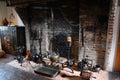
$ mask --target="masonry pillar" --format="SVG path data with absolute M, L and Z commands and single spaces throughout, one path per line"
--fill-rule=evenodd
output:
M 111 5 L 111 9 L 109 15 L 108 29 L 107 36 L 107 43 L 106 52 L 105 59 L 105 63 L 104 67 L 105 65 L 105 70 L 109 71 L 113 71 L 114 61 L 114 59 L 116 51 L 116 45 L 118 36 L 119 24 L 118 26 L 119 22 L 120 8 L 118 5 L 118 0 L 113 0 L 112 4 Z

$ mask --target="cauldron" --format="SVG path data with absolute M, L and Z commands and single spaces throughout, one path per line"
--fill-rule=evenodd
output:
M 32 55 L 32 61 L 37 63 L 38 61 L 39 63 L 40 56 L 36 53 Z
M 101 70 L 101 66 L 100 65 L 97 65 L 93 66 L 93 69 L 91 69 L 95 72 L 99 72 Z
M 24 57 L 22 55 L 18 55 L 17 58 L 18 63 L 20 63 L 22 67 L 22 64 Z
M 23 56 L 19 55 L 18 57 L 17 55 L 17 59 L 18 63 L 22 63 L 23 59 Z

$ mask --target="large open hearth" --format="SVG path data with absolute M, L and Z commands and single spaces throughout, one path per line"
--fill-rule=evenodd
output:
M 0 80 L 120 80 L 120 0 L 0 0 Z
M 53 77 L 49 77 L 44 75 L 38 74 L 34 72 L 34 68 L 40 64 L 37 64 L 31 61 L 32 62 L 28 63 L 30 62 L 25 60 L 22 65 L 22 67 L 19 62 L 18 64 L 17 60 L 14 60 L 14 57 L 16 56 L 8 55 L 7 53 L 6 58 L 0 58 L 0 80 L 83 80 L 85 79 L 81 79 L 80 76 L 80 71 L 75 68 L 77 67 L 73 67 L 73 69 L 74 73 L 69 72 L 71 71 L 71 70 L 67 68 L 65 68 L 62 70 L 60 70 L 60 72 L 57 76 Z M 120 80 L 120 73 L 111 72 L 103 71 L 105 70 L 100 70 L 98 74 L 98 72 L 92 72 L 92 75 L 90 80 Z

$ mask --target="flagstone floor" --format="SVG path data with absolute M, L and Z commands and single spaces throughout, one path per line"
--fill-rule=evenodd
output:
M 57 76 L 52 78 L 50 77 L 44 76 L 46 75 L 36 74 L 33 70 L 33 69 L 36 65 L 35 64 L 31 62 L 31 65 L 29 62 L 25 61 L 21 67 L 20 64 L 17 62 L 18 61 L 13 58 L 17 57 L 12 55 L 6 54 L 8 55 L 4 58 L 0 58 L 0 80 L 84 80 L 86 79 L 81 79 L 79 75 L 80 75 L 80 71 L 76 70 L 74 70 L 74 74 L 69 72 L 69 69 L 65 68 L 62 70 L 60 72 Z M 90 80 L 120 80 L 120 73 L 111 72 L 107 72 L 107 71 L 102 70 L 98 73 L 92 72 L 92 74 Z

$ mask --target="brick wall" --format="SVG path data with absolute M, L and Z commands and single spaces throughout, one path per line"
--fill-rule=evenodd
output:
M 97 64 L 102 66 L 103 67 L 105 59 L 106 47 L 107 33 L 108 25 L 108 21 L 109 11 L 107 11 L 108 14 L 104 16 L 102 15 L 98 15 L 100 14 L 96 12 L 99 12 L 99 10 L 104 12 L 101 13 L 106 13 L 103 9 L 102 11 L 103 7 L 102 9 L 101 7 L 97 5 L 93 5 L 93 7 L 92 5 L 90 9 L 92 10 L 89 10 L 89 8 L 85 10 L 84 9 L 84 13 L 80 12 L 81 14 L 80 13 L 81 26 L 83 27 L 84 33 L 84 48 L 81 44 L 81 31 L 79 34 L 80 43 L 79 48 L 80 46 L 79 51 L 79 61 L 85 57 L 87 54 L 88 56 L 88 58 L 92 60 L 93 60 L 93 65 L 96 65 Z M 95 9 L 95 7 L 99 7 L 99 9 Z
M 95 24 L 95 20 L 94 19 L 90 19 L 86 18 L 88 17 L 87 15 L 85 20 L 85 16 L 84 18 L 85 22 L 83 23 L 84 33 L 84 46 L 83 46 L 80 44 L 79 60 L 83 59 L 85 56 L 89 56 L 88 58 L 93 60 L 93 65 L 99 64 L 97 65 L 102 65 L 104 64 L 104 60 L 106 47 L 107 31 L 107 21 L 104 22 L 104 24 L 101 24 L 99 21 L 96 26 Z M 81 39 L 81 32 L 80 34 L 80 41 Z M 81 44 L 81 41 L 80 42 Z

